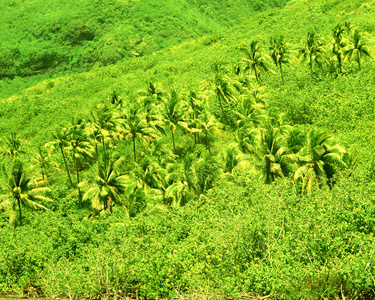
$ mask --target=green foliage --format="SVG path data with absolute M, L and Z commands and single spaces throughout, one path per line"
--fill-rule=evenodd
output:
M 39 8 L 37 0 L 15 1 L 0 4 L 7 32 L 1 31 L 0 62 L 0 131 L 2 135 L 2 163 L 6 170 L 18 170 L 20 182 L 30 180 L 24 169 L 16 167 L 21 153 L 24 162 L 33 162 L 36 178 L 48 179 L 49 188 L 40 189 L 49 199 L 36 216 L 32 211 L 42 198 L 38 192 L 30 205 L 18 206 L 17 197 L 11 196 L 21 188 L 4 184 L 0 209 L 0 293 L 18 293 L 25 296 L 79 298 L 153 298 L 194 297 L 300 299 L 373 298 L 374 159 L 373 154 L 374 102 L 373 61 L 363 59 L 372 55 L 375 13 L 371 4 L 358 1 L 291 1 L 284 10 L 285 1 L 241 1 L 169 0 L 165 2 L 112 0 L 58 4 L 53 12 L 47 9 L 52 0 Z M 12 229 L 7 220 L 22 220 L 23 225 Z M 309 71 L 299 65 L 298 53 L 309 64 Z M 308 34 L 303 48 L 300 41 Z M 16 20 L 24 23 L 24 31 Z

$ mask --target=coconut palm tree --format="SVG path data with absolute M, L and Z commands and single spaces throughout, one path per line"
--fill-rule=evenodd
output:
M 243 48 L 241 49 L 245 56 L 242 60 L 243 65 L 244 63 L 243 71 L 248 71 L 250 76 L 253 72 L 255 76 L 258 83 L 260 80 L 260 76 L 263 71 L 267 73 L 268 71 L 268 65 L 267 65 L 265 57 L 262 55 L 258 41 L 252 41 L 249 48 Z
M 134 217 L 141 212 L 146 208 L 148 203 L 148 199 L 143 189 L 139 188 L 136 183 L 131 183 L 126 189 L 124 195 L 125 195 L 124 204 L 127 214 L 129 218 L 133 218 Z
M 208 86 L 210 87 L 215 94 L 217 100 L 219 104 L 225 124 L 229 124 L 228 113 L 224 109 L 224 103 L 229 104 L 238 102 L 235 96 L 235 90 L 233 86 L 232 81 L 226 74 L 226 70 L 220 63 L 215 63 L 213 66 L 213 70 L 214 74 L 209 80 Z
M 237 128 L 246 127 L 250 126 L 253 127 L 258 127 L 262 125 L 266 121 L 266 117 L 263 105 L 258 103 L 248 94 L 238 98 L 239 100 L 236 112 L 237 118 Z
M 99 155 L 98 150 L 98 142 L 102 144 L 103 155 L 106 150 L 106 141 L 113 139 L 117 130 L 118 125 L 114 115 L 113 109 L 109 106 L 103 103 L 97 105 L 95 109 L 91 111 L 92 120 L 91 125 L 87 127 L 90 136 L 93 137 L 95 144 L 95 150 L 97 159 Z
M 18 210 L 19 225 L 22 226 L 22 208 L 24 207 L 34 211 L 40 208 L 47 210 L 47 208 L 38 202 L 41 201 L 53 201 L 50 199 L 39 194 L 51 190 L 47 187 L 45 187 L 46 182 L 34 180 L 27 175 L 23 162 L 16 159 L 9 174 L 3 165 L 3 173 L 7 181 L 2 190 L 7 193 L 0 196 L 0 208 L 8 208 L 13 211 Z
M 315 65 L 319 67 L 322 67 L 324 60 L 324 51 L 323 44 L 319 37 L 313 32 L 308 32 L 306 41 L 302 47 L 298 50 L 300 56 L 302 56 L 302 61 L 303 61 L 307 60 L 310 68 L 311 76 L 313 76 L 313 66 Z
M 173 146 L 173 150 L 176 151 L 175 142 L 175 132 L 180 123 L 184 121 L 184 108 L 185 104 L 182 100 L 182 96 L 173 88 L 167 95 L 163 102 L 163 105 L 161 111 L 162 118 L 165 124 L 169 126 L 171 131 L 172 140 Z
M 332 188 L 333 184 L 332 180 L 338 168 L 347 166 L 343 159 L 343 156 L 346 151 L 343 147 L 339 145 L 329 133 L 323 129 L 317 129 L 313 128 L 308 132 L 307 144 L 299 153 L 299 158 L 301 165 L 294 174 L 294 181 L 302 181 L 302 192 L 310 193 L 315 183 L 318 183 L 318 187 L 320 187 L 323 179 L 326 178 L 328 185 Z
M 204 137 L 204 142 L 207 150 L 209 151 L 210 155 L 212 155 L 211 150 L 210 144 L 212 143 L 213 136 L 220 134 L 220 131 L 221 123 L 217 121 L 217 119 L 211 114 L 206 110 L 206 111 L 201 114 L 199 120 L 199 127 L 201 130 L 201 132 Z
M 14 158 L 18 156 L 20 155 L 18 154 L 22 154 L 26 153 L 21 149 L 21 142 L 17 134 L 18 133 L 12 132 L 6 139 L 5 146 L 1 151 L 3 157 L 6 156 L 11 156 Z
M 291 154 L 290 150 L 286 147 L 285 141 L 285 137 L 282 133 L 282 129 L 278 128 L 274 128 L 271 124 L 267 124 L 266 128 L 262 133 L 261 144 L 260 148 L 263 161 L 262 165 L 263 167 L 263 171 L 266 184 L 270 184 L 278 177 L 282 178 L 286 176 L 291 172 L 293 168 L 293 164 L 296 160 L 296 155 Z
M 286 43 L 284 40 L 284 36 L 280 35 L 279 37 L 271 37 L 270 40 L 269 51 L 270 49 L 270 55 L 272 59 L 276 66 L 277 67 L 279 67 L 282 81 L 282 84 L 284 84 L 284 80 L 283 73 L 282 65 L 286 65 L 290 63 L 290 58 L 289 56 L 290 52 Z
M 72 133 L 69 127 L 61 127 L 56 130 L 52 132 L 52 137 L 53 135 L 54 140 L 46 144 L 47 147 L 51 145 L 53 146 L 56 145 L 59 147 L 61 154 L 62 155 L 65 167 L 69 180 L 70 184 L 72 187 L 74 186 L 71 177 L 66 157 L 65 150 L 67 146 L 68 146 L 72 136 Z
M 58 166 L 57 165 L 57 163 L 51 159 L 52 155 L 53 148 L 50 147 L 48 148 L 40 146 L 38 149 L 38 153 L 34 159 L 33 160 L 34 162 L 40 169 L 43 181 L 47 176 L 47 170 L 48 170 L 52 167 Z
M 83 197 L 83 201 L 90 200 L 92 205 L 92 208 L 98 211 L 109 209 L 111 215 L 113 212 L 112 207 L 117 204 L 123 205 L 123 201 L 121 197 L 125 192 L 128 185 L 125 175 L 121 173 L 121 167 L 124 162 L 123 158 L 111 158 L 107 155 L 104 155 L 97 165 L 97 174 L 94 181 L 84 181 L 79 184 L 79 187 L 84 188 L 88 187 L 88 188 Z
M 134 162 L 136 162 L 136 140 L 138 139 L 142 141 L 154 141 L 156 135 L 156 131 L 152 124 L 147 122 L 146 117 L 144 112 L 143 114 L 141 107 L 134 105 L 128 108 L 123 110 L 120 117 L 120 121 L 122 126 L 122 133 L 124 137 L 132 139 L 133 147 Z
M 207 109 L 204 102 L 198 98 L 195 92 L 191 91 L 190 91 L 187 96 L 187 103 L 189 108 L 186 114 L 187 118 L 187 124 L 186 129 L 194 135 L 195 144 L 199 144 L 200 142 L 200 137 L 199 135 L 201 131 L 199 128 L 199 118 L 202 113 Z
M 346 44 L 344 40 L 343 35 L 345 31 L 345 28 L 340 25 L 342 24 L 337 24 L 333 31 L 333 36 L 332 53 L 337 59 L 338 64 L 339 68 L 341 74 L 342 72 L 342 68 L 343 58 L 344 60 L 343 50 L 346 45 Z
M 361 66 L 362 58 L 368 59 L 366 58 L 368 57 L 373 58 L 370 52 L 369 48 L 366 44 L 363 34 L 357 29 L 355 29 L 352 36 L 351 37 L 350 41 L 351 43 L 348 47 L 348 48 L 344 50 L 344 61 L 350 60 L 354 57 L 358 64 L 359 70 L 361 70 Z
M 93 148 L 87 137 L 85 130 L 85 123 L 81 123 L 71 127 L 71 138 L 68 145 L 66 149 L 71 152 L 75 167 L 77 182 L 77 188 L 80 181 L 79 173 L 81 166 L 83 160 L 87 162 L 93 157 Z
M 116 108 L 119 109 L 122 107 L 123 103 L 123 101 L 120 97 L 116 92 L 117 91 L 113 91 L 112 95 L 110 101 L 111 99 L 111 105 Z

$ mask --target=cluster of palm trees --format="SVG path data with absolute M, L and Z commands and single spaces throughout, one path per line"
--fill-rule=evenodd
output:
M 49 190 L 46 186 L 52 180 L 51 170 L 60 168 L 66 173 L 68 186 L 76 190 L 79 201 L 90 201 L 94 211 L 98 213 L 108 211 L 112 214 L 114 206 L 122 206 L 131 218 L 139 213 L 185 205 L 190 200 L 203 198 L 220 178 L 235 180 L 242 176 L 262 176 L 265 183 L 270 184 L 278 178 L 290 178 L 299 193 L 310 193 L 314 187 L 319 188 L 326 184 L 332 189 L 335 182 L 335 176 L 340 168 L 345 168 L 352 159 L 333 137 L 324 130 L 302 126 L 291 126 L 285 123 L 283 115 L 268 106 L 264 86 L 260 85 L 262 73 L 269 71 L 267 60 L 262 54 L 258 42 L 251 42 L 249 49 L 244 49 L 245 57 L 232 74 L 222 65 L 215 63 L 212 74 L 198 94 L 193 91 L 181 92 L 176 89 L 162 90 L 157 84 L 149 82 L 146 89 L 139 92 L 138 97 L 127 101 L 114 92 L 108 102 L 97 105 L 92 111 L 89 119 L 74 119 L 70 124 L 57 128 L 52 135 L 52 140 L 39 148 L 32 163 L 39 168 L 40 177 L 30 177 L 19 157 L 25 154 L 21 140 L 15 133 L 11 133 L 0 150 L 3 157 L 8 156 L 13 158 L 13 166 L 1 168 L 7 183 L 1 188 L 0 210 L 8 210 L 13 221 L 18 210 L 18 223 L 22 225 L 22 206 L 35 210 L 47 208 L 37 201 L 51 201 L 40 194 Z M 346 22 L 345 26 L 337 25 L 334 30 L 331 51 L 331 61 L 338 72 L 343 72 L 343 63 L 354 58 L 361 69 L 362 58 L 371 55 L 360 31 Z M 299 55 L 307 61 L 311 72 L 327 63 L 323 44 L 316 34 L 308 33 L 306 43 L 298 51 Z M 291 51 L 281 35 L 270 40 L 270 56 L 278 68 L 283 82 L 283 66 L 291 62 Z M 254 73 L 255 81 L 250 80 Z
M 332 32 L 332 41 L 328 44 L 317 34 L 313 32 L 308 32 L 305 40 L 302 45 L 293 50 L 291 48 L 282 35 L 277 37 L 271 37 L 268 47 L 269 55 L 264 55 L 258 41 L 252 41 L 248 47 L 241 48 L 245 56 L 240 63 L 240 69 L 244 72 L 248 72 L 249 75 L 254 75 L 257 82 L 260 82 L 262 73 L 267 73 L 270 71 L 269 60 L 279 69 L 282 82 L 284 85 L 283 65 L 287 65 L 293 61 L 298 61 L 307 62 L 312 77 L 318 70 L 325 71 L 335 76 L 343 73 L 343 63 L 354 60 L 358 65 L 360 71 L 363 60 L 369 58 L 375 58 L 371 52 L 366 39 L 366 35 L 346 21 L 345 25 L 339 24 L 336 25 Z
M 99 213 L 107 211 L 112 214 L 114 206 L 122 206 L 130 218 L 139 213 L 180 206 L 194 199 L 202 199 L 220 178 L 235 180 L 244 175 L 263 177 L 266 185 L 280 178 L 290 178 L 301 193 L 310 193 L 314 187 L 319 188 L 326 182 L 331 188 L 334 183 L 334 176 L 339 168 L 346 167 L 345 158 L 347 154 L 331 135 L 321 129 L 285 125 L 282 114 L 269 107 L 265 99 L 264 87 L 244 79 L 241 74 L 231 78 L 223 66 L 215 65 L 213 74 L 200 94 L 190 91 L 184 94 L 174 89 L 164 91 L 151 81 L 134 101 L 125 101 L 115 93 L 108 102 L 99 104 L 92 110 L 90 119 L 76 119 L 66 126 L 61 126 L 53 132 L 51 141 L 39 148 L 33 164 L 40 170 L 40 178 L 36 180 L 29 177 L 19 157 L 22 144 L 16 135 L 12 134 L 5 143 L 2 153 L 15 158 L 10 173 L 3 169 L 8 184 L 4 186 L 0 209 L 18 210 L 20 224 L 22 224 L 21 206 L 47 209 L 37 201 L 50 201 L 38 193 L 49 190 L 46 185 L 60 157 L 61 169 L 65 170 L 68 185 L 77 191 L 77 200 L 90 201 L 94 212 Z M 232 127 L 226 131 L 222 130 L 228 123 Z

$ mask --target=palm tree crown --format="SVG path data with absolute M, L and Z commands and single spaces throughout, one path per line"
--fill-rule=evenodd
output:
M 40 193 L 51 190 L 47 187 L 45 187 L 46 182 L 33 180 L 27 175 L 22 161 L 16 160 L 13 165 L 10 173 L 8 174 L 4 166 L 3 169 L 3 173 L 7 180 L 7 184 L 3 188 L 7 193 L 0 196 L 0 207 L 8 207 L 13 212 L 18 209 L 19 221 L 19 225 L 22 226 L 22 207 L 26 207 L 34 211 L 40 208 L 47 210 L 47 208 L 36 201 L 53 201 L 50 199 L 40 195 Z

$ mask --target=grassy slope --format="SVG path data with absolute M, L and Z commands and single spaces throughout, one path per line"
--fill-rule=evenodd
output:
M 21 135 L 39 138 L 47 136 L 44 130 L 69 120 L 79 112 L 84 115 L 94 104 L 104 100 L 114 91 L 124 97 L 133 97 L 138 90 L 145 87 L 145 82 L 151 80 L 161 83 L 165 87 L 173 85 L 185 89 L 193 88 L 197 90 L 210 73 L 211 65 L 218 61 L 232 65 L 242 58 L 237 46 L 258 38 L 266 46 L 270 35 L 284 34 L 287 40 L 297 46 L 304 37 L 307 31 L 313 29 L 330 41 L 330 31 L 337 22 L 350 21 L 373 36 L 371 21 L 375 13 L 373 2 L 358 4 L 352 1 L 339 2 L 329 1 L 319 2 L 293 1 L 284 9 L 275 9 L 260 14 L 235 29 L 181 44 L 145 57 L 129 58 L 114 65 L 103 68 L 95 68 L 89 72 L 48 79 L 20 92 L 16 95 L 2 101 L 12 105 L 4 104 L 0 128 L 3 133 L 13 129 L 19 131 Z M 345 96 L 341 101 L 343 106 L 350 108 L 356 98 L 359 105 L 366 106 L 361 100 L 371 94 L 372 80 L 365 69 L 361 74 L 356 72 L 333 81 L 328 78 L 315 82 L 305 80 L 308 75 L 305 68 L 292 65 L 285 70 L 288 85 L 280 87 L 277 73 L 267 78 L 269 101 L 281 108 L 291 116 L 301 113 L 297 102 L 310 98 L 307 110 L 312 110 L 308 120 L 299 120 L 308 123 L 313 122 L 325 126 L 334 131 L 346 130 L 342 133 L 349 139 L 348 144 L 352 144 L 345 123 L 344 129 L 339 114 L 333 114 L 327 109 L 327 105 L 334 106 L 337 99 L 336 95 L 340 89 L 345 89 Z M 285 111 L 283 101 L 294 102 L 294 106 Z M 311 105 L 322 112 L 313 114 Z M 353 87 L 350 91 L 346 86 L 349 81 Z M 324 118 L 329 119 L 333 124 L 325 123 Z M 333 92 L 332 87 L 338 90 Z M 333 123 L 331 117 L 335 118 Z
M 242 0 L 236 0 L 225 6 L 221 1 L 207 1 L 171 0 L 160 2 L 147 0 L 137 1 L 127 1 L 109 0 L 89 2 L 85 1 L 68 1 L 52 0 L 44 1 L 42 6 L 38 0 L 16 1 L 1 2 L 2 17 L 0 21 L 0 78 L 5 77 L 32 75 L 43 73 L 50 71 L 54 72 L 87 70 L 96 64 L 103 66 L 112 64 L 124 58 L 147 55 L 173 45 L 208 34 L 218 32 L 242 21 L 249 16 L 272 5 L 284 5 L 288 0 L 274 1 L 261 0 L 250 3 Z

